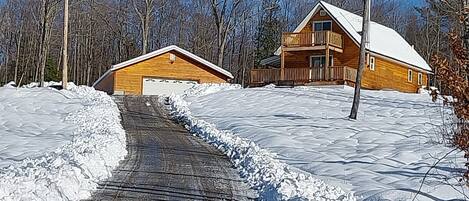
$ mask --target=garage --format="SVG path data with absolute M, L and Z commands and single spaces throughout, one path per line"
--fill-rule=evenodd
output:
M 169 95 L 173 93 L 178 95 L 183 94 L 184 91 L 190 88 L 196 84 L 197 84 L 197 81 L 183 80 L 174 80 L 170 79 L 152 78 L 146 77 L 144 78 L 143 79 L 143 90 L 142 95 Z
M 231 73 L 216 65 L 206 60 L 183 49 L 173 45 L 155 51 L 127 61 L 111 66 L 108 71 L 96 81 L 93 85 L 95 89 L 107 92 L 108 94 L 121 95 L 158 95 L 181 94 L 186 90 L 196 84 L 211 83 L 225 83 L 230 82 L 233 77 Z

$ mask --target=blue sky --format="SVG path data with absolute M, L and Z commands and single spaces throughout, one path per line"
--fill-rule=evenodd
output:
M 425 2 L 425 0 L 402 0 L 400 1 L 406 2 L 410 5 L 408 6 L 422 6 Z

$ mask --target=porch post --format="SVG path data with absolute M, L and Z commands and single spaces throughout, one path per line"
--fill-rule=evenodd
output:
M 282 46 L 281 49 L 281 65 L 280 76 L 280 80 L 284 80 L 285 78 L 285 52 Z
M 325 60 L 325 79 L 326 81 L 330 79 L 330 71 L 329 64 L 330 66 L 330 61 L 329 57 L 330 59 L 329 44 L 329 36 L 330 32 L 328 31 L 326 31 L 326 43 L 325 47 L 326 51 L 325 56 L 326 57 Z

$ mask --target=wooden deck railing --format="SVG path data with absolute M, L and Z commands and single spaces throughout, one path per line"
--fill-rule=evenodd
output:
M 328 44 L 335 47 L 342 48 L 343 46 L 343 38 L 340 34 L 330 31 L 321 31 L 317 32 L 312 32 L 290 33 L 282 33 L 282 45 L 285 47 L 309 47 Z
M 250 74 L 251 76 L 251 83 L 264 83 L 266 84 L 278 81 L 279 79 L 280 81 L 280 69 L 252 69 Z
M 345 67 L 344 70 L 344 80 L 347 81 L 354 82 L 354 83 L 356 82 L 357 74 L 357 69 L 348 67 Z
M 357 69 L 345 66 L 333 66 L 335 67 L 323 68 L 284 68 L 284 80 L 293 81 L 301 83 L 309 82 L 332 81 L 343 81 L 356 82 L 356 77 Z M 281 69 L 251 69 L 251 83 L 257 83 L 255 84 L 265 83 L 263 84 L 273 83 L 281 80 Z
M 310 68 L 285 68 L 285 73 L 284 71 L 285 76 L 285 80 L 291 80 L 299 82 L 308 82 L 310 79 Z

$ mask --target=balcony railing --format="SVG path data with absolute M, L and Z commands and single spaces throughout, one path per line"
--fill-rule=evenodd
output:
M 293 81 L 297 83 L 315 82 L 326 81 L 343 81 L 356 82 L 356 77 L 357 69 L 345 66 L 333 66 L 335 67 L 323 68 L 284 68 L 284 80 L 289 81 Z M 260 84 L 264 84 L 273 83 L 281 80 L 281 69 L 251 69 L 251 83 Z
M 308 47 L 325 45 L 327 44 L 339 48 L 343 48 L 343 38 L 340 34 L 330 31 L 320 31 L 316 32 L 312 32 L 290 33 L 282 33 L 282 47 Z

